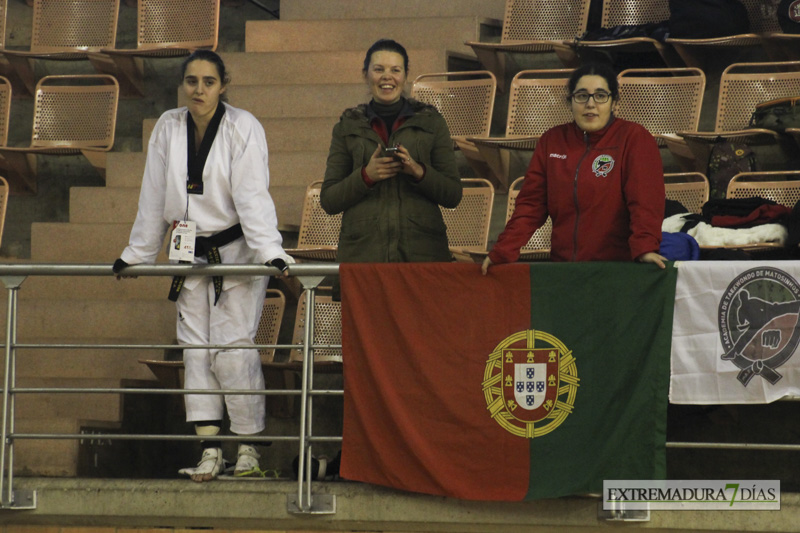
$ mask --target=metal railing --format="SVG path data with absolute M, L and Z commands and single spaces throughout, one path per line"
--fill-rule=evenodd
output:
M 17 343 L 17 299 L 20 286 L 30 276 L 113 276 L 110 265 L 82 264 L 0 264 L 0 278 L 8 291 L 3 383 L 2 388 L 2 426 L 0 430 L 0 469 L 0 509 L 30 509 L 36 507 L 36 491 L 15 491 L 13 487 L 14 475 L 14 441 L 26 439 L 87 439 L 87 434 L 21 433 L 15 431 L 15 396 L 23 394 L 66 393 L 106 394 L 225 394 L 289 395 L 300 396 L 299 435 L 278 435 L 247 438 L 254 441 L 296 441 L 299 446 L 297 492 L 287 495 L 287 512 L 302 514 L 328 514 L 336 512 L 335 494 L 312 494 L 312 444 L 322 442 L 341 442 L 341 436 L 314 436 L 312 422 L 314 396 L 343 395 L 343 390 L 316 390 L 313 384 L 313 354 L 315 349 L 341 349 L 341 345 L 314 344 L 314 302 L 317 289 L 325 277 L 338 275 L 339 264 L 292 264 L 287 274 L 299 280 L 306 295 L 303 339 L 301 344 L 248 345 L 106 344 Z M 261 391 L 168 389 L 160 388 L 22 388 L 16 386 L 16 351 L 30 348 L 53 349 L 124 349 L 249 348 L 302 349 L 303 355 L 300 390 L 265 390 Z M 273 276 L 279 273 L 276 268 L 257 265 L 139 265 L 130 267 L 124 272 L 130 276 L 251 275 Z M 800 444 L 778 444 L 706 442 L 667 442 L 667 448 L 696 448 L 789 451 L 800 451 Z M 120 440 L 201 440 L 200 436 L 190 435 L 117 434 L 92 432 L 91 439 Z M 230 435 L 215 437 L 222 441 L 239 440 L 239 436 Z
M 298 436 L 282 435 L 247 437 L 252 441 L 297 441 L 299 448 L 296 494 L 287 495 L 287 512 L 305 514 L 327 514 L 335 512 L 335 495 L 312 495 L 311 459 L 313 442 L 341 442 L 341 436 L 314 436 L 312 422 L 314 395 L 343 395 L 343 390 L 315 390 L 313 384 L 313 349 L 341 349 L 341 345 L 314 345 L 314 303 L 317 288 L 326 276 L 338 275 L 338 264 L 294 264 L 289 267 L 288 275 L 299 279 L 306 297 L 304 330 L 302 344 L 211 345 L 143 344 L 38 344 L 17 342 L 18 290 L 29 276 L 114 276 L 110 265 L 84 264 L 1 264 L 0 279 L 8 291 L 2 399 L 2 426 L 0 430 L 0 473 L 0 509 L 30 509 L 36 507 L 36 492 L 14 491 L 14 442 L 25 439 L 85 439 L 87 434 L 18 433 L 15 427 L 15 397 L 20 394 L 71 393 L 98 394 L 188 394 L 295 395 L 300 397 L 299 432 Z M 122 349 L 126 350 L 208 348 L 302 349 L 303 355 L 300 390 L 264 390 L 260 391 L 167 389 L 161 388 L 56 388 L 50 387 L 26 388 L 16 387 L 16 364 L 17 350 L 32 348 L 47 349 Z M 126 276 L 273 276 L 280 273 L 276 268 L 258 265 L 136 265 L 125 269 Z M 118 440 L 202 440 L 198 435 L 173 435 L 93 433 L 92 439 Z M 223 441 L 241 439 L 234 435 L 219 435 L 216 439 Z

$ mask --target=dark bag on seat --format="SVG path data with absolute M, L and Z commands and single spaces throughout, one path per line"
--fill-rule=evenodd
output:
M 781 0 L 778 6 L 778 22 L 783 32 L 789 34 L 796 34 L 800 33 L 800 0 Z
M 750 127 L 768 129 L 783 133 L 786 128 L 800 128 L 800 96 L 796 97 L 788 97 L 768 101 L 757 104 L 750 120 Z
M 750 30 L 747 10 L 740 0 L 669 0 L 670 15 L 669 24 L 671 38 L 678 38 L 697 39 L 721 37 L 746 33 Z
M 711 198 L 725 198 L 729 181 L 737 174 L 756 170 L 756 156 L 750 147 L 743 143 L 722 140 L 713 145 L 709 159 L 707 174 L 709 181 Z

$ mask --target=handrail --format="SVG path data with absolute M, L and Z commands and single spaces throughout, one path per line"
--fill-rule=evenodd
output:
M 68 388 L 42 387 L 16 388 L 15 381 L 16 350 L 29 348 L 60 349 L 78 348 L 87 349 L 118 349 L 231 348 L 231 345 L 123 344 L 37 344 L 16 342 L 17 312 L 17 295 L 20 287 L 29 276 L 115 276 L 109 264 L 54 264 L 16 263 L 0 265 L 0 279 L 9 292 L 6 326 L 6 340 L 2 345 L 5 352 L 2 397 L 2 425 L 0 435 L 0 509 L 28 509 L 30 505 L 21 504 L 13 488 L 13 462 L 14 440 L 19 439 L 85 439 L 86 434 L 54 434 L 14 433 L 15 416 L 14 399 L 16 394 L 61 393 L 100 393 L 169 394 L 182 395 L 198 393 L 219 395 L 232 394 L 273 396 L 278 395 L 301 396 L 301 407 L 298 436 L 287 435 L 251 437 L 252 441 L 297 441 L 299 445 L 298 485 L 296 496 L 287 495 L 287 505 L 289 512 L 305 514 L 319 514 L 335 512 L 335 502 L 330 495 L 314 496 L 311 491 L 311 472 L 307 466 L 312 458 L 311 445 L 316 442 L 341 442 L 341 436 L 312 436 L 312 396 L 343 395 L 343 390 L 313 390 L 313 353 L 315 349 L 332 348 L 341 350 L 341 345 L 313 344 L 314 319 L 313 314 L 315 289 L 325 277 L 338 275 L 338 264 L 289 264 L 286 276 L 297 277 L 306 293 L 306 318 L 303 344 L 237 345 L 233 347 L 250 348 L 303 349 L 302 381 L 300 390 L 266 390 L 260 391 L 234 390 L 88 388 Z M 144 276 L 270 276 L 281 275 L 276 267 L 249 264 L 201 265 L 158 264 L 154 265 L 132 265 L 123 270 L 125 277 Z M 92 434 L 92 438 L 112 440 L 143 440 L 186 441 L 203 439 L 196 435 L 110 434 Z M 219 440 L 238 440 L 238 436 L 220 435 Z M 36 502 L 34 497 L 26 500 Z

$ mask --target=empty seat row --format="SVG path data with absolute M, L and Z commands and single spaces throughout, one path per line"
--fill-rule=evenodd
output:
M 705 171 L 711 146 L 720 139 L 732 139 L 750 144 L 778 144 L 782 136 L 775 131 L 751 128 L 748 123 L 757 103 L 800 94 L 800 61 L 763 63 L 738 63 L 728 66 L 721 75 L 714 132 L 698 132 L 706 81 L 704 72 L 697 68 L 626 69 L 618 75 L 620 97 L 616 110 L 617 116 L 643 125 L 655 136 L 660 145 L 668 148 L 684 171 Z M 412 97 L 437 107 L 448 123 L 455 143 L 477 175 L 489 180 L 504 191 L 509 185 L 509 150 L 534 150 L 539 137 L 549 128 L 573 120 L 566 102 L 566 88 L 571 69 L 522 70 L 514 76 L 510 86 L 505 136 L 490 136 L 495 97 L 496 77 L 488 71 L 424 74 L 413 82 Z M 800 130 L 790 128 L 785 131 L 800 143 Z
M 666 66 L 675 67 L 685 66 L 703 68 L 707 58 L 719 50 L 757 46 L 761 46 L 772 60 L 800 59 L 800 35 L 783 34 L 773 9 L 766 9 L 762 0 L 741 0 L 748 12 L 750 33 L 710 39 L 688 39 L 666 38 L 664 42 L 650 37 L 634 37 L 622 39 L 595 41 L 580 39 L 587 31 L 591 0 L 564 0 L 560 2 L 545 0 L 507 0 L 500 43 L 470 41 L 465 44 L 471 46 L 482 65 L 495 74 L 500 82 L 500 90 L 505 91 L 505 76 L 507 71 L 516 71 L 511 54 L 555 52 L 564 65 L 571 68 L 578 66 L 582 54 L 595 50 L 618 52 L 658 52 Z M 638 25 L 667 21 L 670 17 L 669 0 L 602 0 L 601 28 Z
M 461 180 L 464 186 L 462 201 L 456 208 L 440 208 L 446 225 L 450 249 L 456 259 L 470 261 L 487 254 L 495 191 L 491 183 L 486 180 L 475 178 L 466 178 Z M 299 233 L 297 248 L 285 250 L 298 260 L 317 261 L 335 261 L 342 215 L 328 215 L 322 208 L 319 200 L 322 181 L 314 181 L 307 187 Z M 664 178 L 668 198 L 679 201 L 692 212 L 700 213 L 702 205 L 709 199 L 709 181 L 702 173 L 667 173 Z M 536 232 L 522 251 L 522 260 L 545 260 L 549 258 L 550 238 L 552 225 L 549 221 Z M 506 221 L 511 217 L 523 178 L 519 177 L 510 185 L 505 216 Z M 798 194 L 800 194 L 800 179 L 798 181 Z
M 0 73 L 12 81 L 16 95 L 34 94 L 36 82 L 32 60 L 89 60 L 97 72 L 115 76 L 119 81 L 122 95 L 144 95 L 142 58 L 188 55 L 192 51 L 199 48 L 216 49 L 218 37 L 220 0 L 138 0 L 137 11 L 136 48 L 117 48 L 116 41 L 120 0 L 34 0 L 30 48 L 26 50 L 11 49 L 6 46 L 7 0 L 0 0 Z
M 43 77 L 36 85 L 31 139 L 29 145 L 20 147 L 7 145 L 12 93 L 11 83 L 5 78 L 0 76 L 0 173 L 6 175 L 13 194 L 31 194 L 37 191 L 35 154 L 64 155 L 83 154 L 101 176 L 105 177 L 106 153 L 112 149 L 114 144 L 119 95 L 119 86 L 116 79 L 109 75 L 61 75 Z

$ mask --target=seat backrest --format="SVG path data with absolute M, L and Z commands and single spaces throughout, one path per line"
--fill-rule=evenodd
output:
M 526 245 L 521 250 L 522 253 L 541 252 L 545 258 L 548 254 L 551 246 L 552 220 L 548 217 L 547 222 L 533 234 Z M 513 181 L 509 188 L 507 204 L 506 222 L 510 219 L 514 211 L 517 197 L 524 181 L 524 176 Z
M 551 69 L 549 70 L 524 70 L 517 73 L 513 78 L 510 89 L 506 130 L 506 135 L 538 136 L 554 126 L 572 121 L 573 117 L 566 99 L 567 93 L 567 84 L 571 69 Z
M 791 61 L 787 62 L 755 63 L 737 63 L 729 65 L 721 75 L 715 128 L 716 132 L 734 131 L 748 128 L 751 116 L 757 104 L 767 100 L 800 95 L 800 61 Z
M 434 106 L 445 119 L 450 133 L 454 137 L 471 135 L 488 136 L 490 131 L 497 83 L 493 73 L 485 71 L 453 72 L 422 74 L 413 81 L 411 93 L 412 98 Z
M 0 0 L 0 49 L 5 48 L 6 44 L 6 21 L 8 14 L 8 0 Z
M 556 2 L 549 0 L 506 0 L 506 5 L 501 38 L 501 44 L 512 44 L 519 42 L 542 40 L 547 41 L 558 41 L 571 40 L 583 34 L 586 30 L 591 0 L 560 0 Z
M 704 174 L 695 172 L 688 172 L 686 173 L 668 173 L 664 175 L 665 181 L 666 198 L 672 200 L 679 202 L 692 213 L 699 214 L 702 212 L 702 206 L 708 201 L 710 192 L 709 182 L 707 178 Z
M 746 172 L 738 174 L 732 178 L 728 185 L 726 198 L 742 198 L 759 197 L 774 201 L 792 209 L 800 200 L 800 171 L 765 171 L 763 172 Z
M 670 13 L 668 0 L 603 0 L 602 5 L 601 25 L 604 29 L 622 25 L 635 25 L 666 21 L 670 18 Z
M 620 97 L 615 114 L 620 117 L 640 124 L 654 135 L 674 134 L 680 131 L 697 131 L 699 123 L 706 80 L 702 70 L 695 68 L 667 68 L 663 69 L 630 69 L 622 71 L 618 76 Z
M 151 50 L 172 47 L 192 50 L 201 48 L 216 49 L 218 43 L 220 0 L 139 0 L 137 20 L 137 50 Z
M 341 345 L 341 302 L 333 301 L 331 296 L 316 294 L 314 310 L 314 344 L 325 345 Z M 306 292 L 304 292 L 298 300 L 293 339 L 293 344 L 299 344 L 303 342 L 304 336 L 306 301 Z M 342 362 L 342 353 L 340 349 L 319 349 L 314 351 L 314 362 L 330 361 Z M 303 352 L 299 349 L 292 349 L 289 361 L 303 361 Z
M 7 206 L 9 194 L 9 186 L 7 181 L 2 177 L 0 177 L 0 244 L 1 246 L 5 220 L 6 216 Z
M 12 97 L 12 87 L 8 79 L 0 75 L 0 146 L 6 146 L 8 141 L 9 121 Z
M 119 7 L 119 0 L 34 0 L 31 42 L 30 52 L 48 53 L 57 52 L 77 52 L 96 51 L 102 48 L 111 48 L 115 47 Z
M 447 229 L 449 247 L 470 248 L 483 251 L 487 249 L 491 217 L 491 213 L 494 200 L 494 187 L 488 180 L 477 178 L 462 178 L 463 190 L 462 200 L 456 208 L 450 208 L 440 207 Z
M 330 215 L 323 210 L 320 203 L 320 194 L 322 181 L 314 181 L 307 188 L 303 207 L 298 239 L 297 248 L 312 248 L 320 246 L 334 246 L 338 245 L 342 214 Z
M 262 314 L 254 340 L 255 344 L 277 344 L 280 330 L 285 308 L 285 297 L 282 292 L 276 289 L 267 289 Z M 265 348 L 259 350 L 262 363 L 272 362 L 274 360 L 275 348 Z
M 119 94 L 119 87 L 115 77 L 107 75 L 61 75 L 44 77 L 36 84 L 35 105 L 31 146 L 36 147 L 109 150 L 113 147 Z
M 747 10 L 749 23 L 749 31 L 752 33 L 759 33 L 782 32 L 774 6 L 768 6 L 769 2 L 765 2 L 765 0 L 740 0 Z M 772 3 L 777 4 L 777 0 Z

